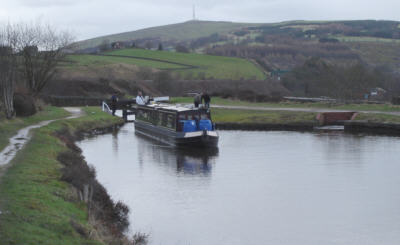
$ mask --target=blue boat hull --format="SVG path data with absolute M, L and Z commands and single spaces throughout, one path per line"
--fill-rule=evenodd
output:
M 135 121 L 135 132 L 139 134 L 168 145 L 180 147 L 189 147 L 214 148 L 218 146 L 218 141 L 219 137 L 216 131 L 208 131 L 182 132 L 177 132 L 168 128 L 152 125 L 152 124 L 140 121 Z

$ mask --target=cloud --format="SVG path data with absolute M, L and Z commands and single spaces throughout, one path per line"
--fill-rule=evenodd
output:
M 46 8 L 53 7 L 68 6 L 75 5 L 81 2 L 82 1 L 70 0 L 56 0 L 58 1 L 50 0 L 13 0 L 16 2 L 21 6 L 24 7 L 37 8 L 41 8 L 45 7 Z M 88 0 L 86 1 L 90 1 L 92 0 Z
M 206 20 L 220 20 L 240 22 L 256 22 L 260 23 L 275 22 L 298 19 L 311 20 L 373 19 L 400 20 L 398 12 L 400 8 L 400 0 L 373 0 L 369 1 L 359 0 L 348 1 L 344 0 L 321 0 L 317 1 L 311 0 L 194 0 L 149 0 L 145 1 L 131 0 L 121 0 L 117 1 L 103 0 L 15 0 L 3 2 L 0 11 L 0 22 L 11 21 L 31 21 L 39 17 L 60 29 L 73 30 L 77 35 L 78 39 L 84 39 L 102 35 L 130 31 L 149 27 L 186 21 L 192 19 L 192 5 L 196 4 L 196 14 L 199 19 Z

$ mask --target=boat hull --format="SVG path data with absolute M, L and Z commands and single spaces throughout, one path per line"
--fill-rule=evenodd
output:
M 216 131 L 206 131 L 186 132 L 177 132 L 173 130 L 166 128 L 153 125 L 149 123 L 139 121 L 135 121 L 135 132 L 139 134 L 168 145 L 179 147 L 193 147 L 210 148 L 214 148 L 218 146 L 218 141 L 219 137 Z

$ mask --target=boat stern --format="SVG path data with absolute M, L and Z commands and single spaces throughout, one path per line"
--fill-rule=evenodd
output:
M 218 143 L 219 136 L 217 132 L 216 131 L 202 130 L 204 131 L 187 132 L 182 135 L 182 136 L 177 138 L 176 141 L 176 145 L 180 146 L 201 147 L 217 147 Z

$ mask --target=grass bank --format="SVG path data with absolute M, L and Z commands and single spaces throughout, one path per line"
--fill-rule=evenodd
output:
M 340 110 L 363 111 L 370 111 L 395 112 L 400 111 L 400 105 L 384 104 L 338 104 L 316 103 L 307 103 L 285 102 L 276 103 L 260 102 L 250 102 L 246 101 L 229 99 L 225 99 L 220 97 L 212 97 L 211 104 L 217 105 L 238 106 L 260 107 L 283 108 L 306 108 L 329 109 Z M 193 97 L 171 97 L 171 103 L 193 103 Z
M 34 130 L 34 134 L 30 142 L 16 155 L 7 171 L 0 181 L 0 238 L 1 244 L 104 244 L 104 240 L 94 223 L 88 221 L 89 217 L 86 203 L 79 199 L 76 189 L 66 182 L 61 180 L 64 167 L 57 159 L 61 153 L 71 151 L 67 146 L 66 142 L 55 136 L 61 132 L 68 132 L 72 134 L 81 131 L 88 131 L 98 128 L 103 128 L 122 123 L 121 119 L 103 113 L 97 108 L 84 108 L 86 115 L 80 118 L 56 121 L 42 128 Z M 60 109 L 50 108 L 47 115 L 42 115 L 43 118 L 49 119 L 58 118 L 67 113 Z M 37 119 L 27 119 L 35 121 Z
M 237 100 L 230 99 L 226 99 L 219 97 L 213 97 L 211 103 L 212 105 L 231 106 L 240 106 L 251 107 L 251 109 L 232 109 L 212 108 L 213 120 L 217 123 L 241 123 L 245 124 L 252 123 L 281 124 L 294 123 L 315 122 L 316 112 L 282 111 L 275 111 L 261 110 L 261 108 L 270 108 L 277 109 L 281 108 L 286 109 L 286 108 L 325 109 L 355 111 L 375 111 L 384 113 L 385 112 L 400 112 L 400 105 L 384 104 L 337 104 L 315 103 L 299 103 L 291 102 L 269 103 L 260 103 Z M 400 116 L 388 114 L 368 113 L 359 113 L 355 119 L 377 123 L 400 123 Z M 171 97 L 171 103 L 193 103 L 193 98 L 191 97 Z
M 245 110 L 227 109 L 213 108 L 212 113 L 213 121 L 218 124 L 221 123 L 253 123 L 258 124 L 262 123 L 275 124 L 300 123 L 304 123 L 306 122 L 311 123 L 315 122 L 315 120 L 317 113 L 309 112 L 302 112 L 280 111 L 267 111 Z
M 16 118 L 11 120 L 7 120 L 3 118 L 0 118 L 0 151 L 4 149 L 9 143 L 9 138 L 17 134 L 18 130 L 19 130 L 30 125 L 38 123 L 42 121 L 63 118 L 70 114 L 61 108 L 53 107 L 46 107 L 45 109 L 39 112 L 33 116 L 24 118 Z
M 360 113 L 356 116 L 355 120 L 359 120 L 366 121 L 374 123 L 400 123 L 400 116 L 394 115 L 381 114 L 369 113 Z
M 277 130 L 300 131 L 312 131 L 317 124 L 316 117 L 317 113 L 309 112 L 276 111 L 268 111 L 246 110 L 228 109 L 212 108 L 212 114 L 213 120 L 216 124 L 216 129 L 229 130 Z

